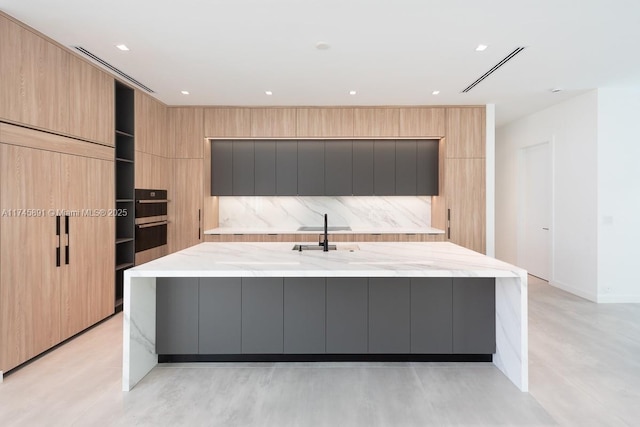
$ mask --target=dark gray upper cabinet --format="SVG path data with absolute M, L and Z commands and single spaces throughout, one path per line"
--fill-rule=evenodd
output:
M 264 195 L 267 196 L 276 194 L 276 141 L 261 141 L 257 140 L 254 147 L 255 159 L 254 190 L 254 194 L 258 196 Z
M 233 145 L 232 167 L 233 171 L 232 191 L 233 195 L 244 196 L 249 196 L 254 195 L 254 141 L 235 141 Z
M 324 176 L 324 184 L 325 182 L 324 194 L 330 196 L 341 196 L 353 194 L 352 175 L 353 171 L 352 156 L 352 141 L 325 141 L 324 164 L 325 171 Z
M 324 141 L 298 141 L 298 154 L 297 177 L 298 195 L 305 196 L 317 196 L 325 194 L 324 181 L 325 180 L 324 173 L 324 157 L 325 155 L 324 150 L 325 146 Z
M 211 165 L 212 195 L 319 196 L 346 196 L 437 195 L 439 187 L 438 157 L 439 153 L 439 140 L 330 140 L 322 141 L 316 140 L 294 141 L 286 140 L 270 141 L 266 140 L 248 141 L 213 141 Z
M 416 156 L 417 152 L 415 140 L 396 140 L 395 159 L 395 195 L 416 195 L 417 187 L 416 174 L 417 160 Z
M 396 164 L 395 157 L 395 141 L 384 140 L 374 141 L 374 195 L 381 196 L 395 195 Z
M 374 145 L 373 141 L 358 140 L 352 142 L 353 148 L 353 155 L 352 162 L 353 166 L 352 175 L 352 183 L 353 195 L 360 196 L 370 196 L 374 194 Z
M 287 196 L 294 196 L 298 194 L 298 154 L 297 156 L 298 145 L 297 141 L 276 141 L 276 191 L 275 195 Z
M 233 180 L 233 143 L 230 141 L 213 141 L 211 145 L 211 195 L 225 196 L 226 195 L 233 195 L 233 188 L 232 184 Z
M 439 195 L 439 140 L 423 140 L 417 142 L 417 195 Z

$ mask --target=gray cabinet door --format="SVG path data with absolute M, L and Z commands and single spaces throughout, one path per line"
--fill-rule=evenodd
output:
M 452 304 L 452 278 L 411 278 L 411 352 L 423 354 L 453 354 Z
M 417 195 L 439 195 L 439 140 L 423 140 L 417 142 Z
M 242 353 L 265 354 L 283 352 L 283 278 L 242 278 Z
M 458 354 L 495 354 L 495 278 L 453 278 L 453 353 Z
M 233 194 L 233 188 L 232 184 L 233 180 L 233 145 L 231 141 L 213 141 L 211 147 L 211 195 L 215 196 L 218 195 L 224 196 Z
M 352 179 L 353 195 L 358 196 L 370 196 L 374 194 L 373 181 L 374 183 L 374 148 L 373 141 L 361 140 L 363 141 L 353 141 L 353 166 Z
M 284 353 L 291 354 L 320 354 L 325 353 L 325 278 L 284 278 Z
M 250 196 L 254 195 L 254 141 L 233 141 L 233 154 L 232 158 L 233 178 L 232 186 L 233 190 L 233 195 L 242 196 Z
M 297 188 L 298 195 L 305 196 L 315 196 L 324 195 L 324 141 L 298 141 L 298 165 L 297 170 L 298 190 Z
M 297 167 L 298 163 L 297 148 L 297 141 L 276 141 L 276 195 L 298 195 L 297 183 L 298 177 Z
M 255 158 L 254 163 L 255 174 L 254 177 L 254 194 L 258 196 L 271 196 L 276 195 L 276 141 L 266 141 L 256 140 L 254 147 Z
M 369 302 L 368 306 L 369 328 L 369 338 L 368 353 L 410 353 L 410 278 L 390 278 L 369 278 Z
M 395 165 L 395 195 L 416 195 L 416 188 L 417 178 L 416 180 L 417 155 L 416 140 L 396 140 Z
M 198 354 L 198 278 L 156 278 L 156 354 Z
M 325 182 L 325 195 L 332 196 L 345 196 L 353 194 L 352 177 L 353 172 L 352 155 L 352 141 L 325 141 L 325 163 L 324 161 L 325 172 L 324 176 Z
M 366 278 L 326 278 L 326 305 L 326 353 L 345 354 L 354 353 L 363 354 L 368 352 L 368 321 L 367 317 L 368 305 L 368 287 Z
M 241 354 L 241 278 L 206 278 L 200 278 L 199 285 L 199 325 L 198 329 L 199 341 L 199 354 Z
M 395 195 L 395 168 L 396 164 L 395 157 L 395 141 L 389 141 L 383 140 L 374 142 L 374 195 L 381 196 Z

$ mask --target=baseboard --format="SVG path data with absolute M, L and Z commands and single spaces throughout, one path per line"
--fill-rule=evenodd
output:
M 585 291 L 555 280 L 550 280 L 549 283 L 550 285 L 577 296 L 588 300 L 597 303 L 598 301 L 598 295 L 594 293 L 588 292 Z
M 194 354 L 169 355 L 163 354 L 158 354 L 158 363 L 181 363 L 204 362 L 493 362 L 493 354 L 373 354 L 324 354 Z

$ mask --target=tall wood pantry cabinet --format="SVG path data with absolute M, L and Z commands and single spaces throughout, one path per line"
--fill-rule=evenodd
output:
M 114 310 L 114 249 L 115 223 L 113 215 L 114 201 L 114 148 L 3 123 L 0 124 L 0 269 L 0 371 L 6 372 L 112 314 Z

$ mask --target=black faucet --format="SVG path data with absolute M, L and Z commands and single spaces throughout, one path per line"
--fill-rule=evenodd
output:
M 329 248 L 328 237 L 328 216 L 325 212 L 324 219 L 324 235 L 323 250 L 324 252 L 328 252 Z

